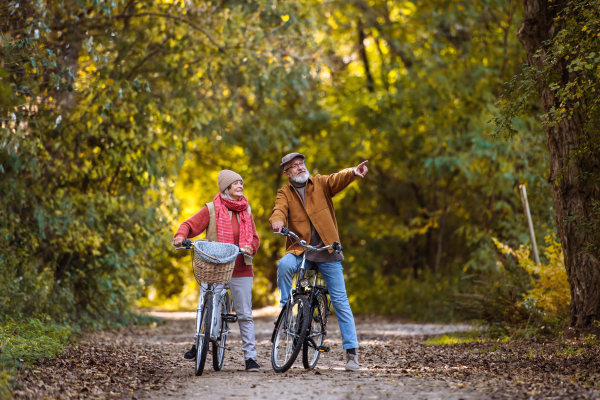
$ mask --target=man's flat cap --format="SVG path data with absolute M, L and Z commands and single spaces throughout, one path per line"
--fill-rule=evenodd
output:
M 295 152 L 293 153 L 291 153 L 284 156 L 281 161 L 280 167 L 282 167 L 287 163 L 294 159 L 294 158 L 299 157 L 303 159 L 305 159 L 305 156 L 302 154 Z

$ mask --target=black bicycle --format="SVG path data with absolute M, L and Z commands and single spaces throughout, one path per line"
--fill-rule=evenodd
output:
M 328 299 L 328 290 L 316 264 L 308 270 L 305 269 L 307 251 L 325 251 L 332 249 L 340 253 L 344 248 L 337 242 L 321 248 L 312 247 L 287 228 L 283 228 L 279 234 L 289 237 L 300 245 L 304 250 L 302 262 L 298 274 L 295 287 L 292 291 L 276 322 L 274 331 L 271 339 L 272 345 L 271 360 L 273 368 L 276 372 L 285 372 L 292 366 L 301 350 L 303 365 L 305 369 L 314 369 L 322 352 L 329 352 L 330 348 L 323 346 L 327 330 L 327 325 L 330 306 Z

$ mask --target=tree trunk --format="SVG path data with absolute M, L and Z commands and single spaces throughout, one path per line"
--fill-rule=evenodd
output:
M 591 234 L 577 228 L 577 222 L 564 223 L 570 215 L 587 218 L 592 209 L 593 199 L 599 199 L 600 192 L 597 183 L 581 178 L 583 172 L 590 172 L 598 168 L 598 160 L 593 154 L 572 160 L 566 169 L 568 160 L 572 150 L 583 142 L 583 120 L 581 115 L 576 114 L 571 120 L 566 120 L 552 127 L 546 126 L 547 139 L 551 162 L 549 180 L 552 184 L 558 234 L 564 251 L 565 263 L 571 294 L 569 336 L 577 336 L 596 327 L 593 321 L 600 321 L 600 262 L 595 256 L 586 251 L 586 244 L 591 242 Z M 555 24 L 554 19 L 560 9 L 546 0 L 523 0 L 524 8 L 524 21 L 518 31 L 517 36 L 526 49 L 530 65 L 541 66 L 545 61 L 546 52 L 543 42 L 554 38 L 563 26 Z M 553 92 L 545 85 L 540 82 L 539 92 L 544 113 L 548 112 L 553 106 L 560 106 Z M 562 85 L 569 83 L 574 77 L 566 68 L 567 62 L 563 60 L 557 67 L 557 72 L 562 78 Z M 542 48 L 542 56 L 538 58 L 533 57 Z
M 367 82 L 367 87 L 370 93 L 374 93 L 374 81 L 370 70 L 368 58 L 364 42 L 366 37 L 361 19 L 359 17 L 358 22 L 358 31 L 359 37 L 358 46 L 360 55 L 364 65 Z

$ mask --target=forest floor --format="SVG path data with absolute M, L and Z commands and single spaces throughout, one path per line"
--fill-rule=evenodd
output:
M 260 373 L 245 373 L 239 332 L 235 323 L 229 338 L 224 369 L 218 372 L 213 371 L 211 353 L 204 373 L 200 378 L 193 375 L 193 363 L 184 361 L 181 356 L 191 346 L 194 313 L 154 313 L 166 319 L 166 324 L 142 329 L 87 334 L 56 359 L 38 363 L 33 369 L 20 373 L 14 398 L 56 399 L 95 398 L 144 399 L 263 399 L 300 400 L 304 398 L 339 399 L 510 399 L 600 399 L 600 345 L 593 340 L 568 342 L 512 341 L 475 341 L 444 346 L 426 344 L 425 339 L 447 332 L 467 331 L 473 328 L 463 324 L 413 324 L 382 317 L 357 316 L 356 322 L 360 345 L 361 372 L 344 371 L 345 359 L 337 322 L 332 315 L 326 343 L 332 350 L 322 356 L 315 370 L 303 370 L 300 358 L 286 374 L 275 374 L 270 365 L 270 338 L 277 309 L 269 308 L 255 311 L 255 325 Z

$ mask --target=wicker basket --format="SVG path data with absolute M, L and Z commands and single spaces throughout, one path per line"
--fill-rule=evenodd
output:
M 213 242 L 202 240 L 196 240 L 194 243 L 194 276 L 199 284 L 205 283 L 212 284 L 226 284 L 230 282 L 232 275 L 236 259 L 239 252 L 238 246 L 232 244 Z

